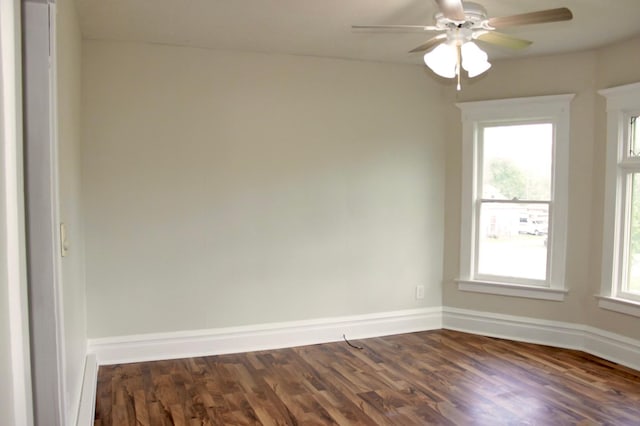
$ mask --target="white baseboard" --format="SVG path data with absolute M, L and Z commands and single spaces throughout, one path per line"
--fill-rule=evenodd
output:
M 94 424 L 96 391 L 97 389 L 97 376 L 98 366 L 96 358 L 94 354 L 89 354 L 86 358 L 85 363 L 84 376 L 76 425 L 79 426 L 89 426 Z
M 437 329 L 442 328 L 442 307 L 435 307 L 343 317 L 339 317 L 216 329 L 103 338 L 89 339 L 88 344 L 89 353 L 94 354 L 98 365 L 183 358 L 188 357 L 234 353 L 290 347 L 340 341 L 344 333 L 350 340 Z
M 591 327 L 586 327 L 585 332 L 584 351 L 591 354 L 640 371 L 640 341 Z
M 595 328 L 578 324 L 498 314 L 494 313 L 443 307 L 442 328 L 494 337 L 580 350 L 640 371 L 640 341 L 636 340 Z

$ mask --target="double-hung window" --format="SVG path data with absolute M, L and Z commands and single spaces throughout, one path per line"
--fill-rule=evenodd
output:
M 640 83 L 599 91 L 607 100 L 607 145 L 605 201 L 603 243 L 602 284 L 600 303 L 601 307 L 633 315 L 640 316 Z
M 461 290 L 561 301 L 565 296 L 564 273 L 566 237 L 569 131 L 569 107 L 573 94 L 461 103 L 463 128 L 461 255 L 458 285 Z

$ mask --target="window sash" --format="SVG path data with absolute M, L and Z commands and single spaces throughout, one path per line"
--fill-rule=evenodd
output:
M 473 227 L 475 230 L 473 239 L 472 279 L 482 281 L 488 281 L 544 287 L 550 287 L 552 235 L 554 185 L 555 177 L 556 130 L 557 125 L 554 119 L 526 119 L 503 121 L 484 121 L 478 122 L 475 128 L 476 135 L 475 148 L 475 194 Z M 485 129 L 495 127 L 529 125 L 550 124 L 552 128 L 551 155 L 551 171 L 550 194 L 549 199 L 492 199 L 482 198 L 483 193 L 484 161 L 484 139 Z M 546 205 L 548 214 L 546 257 L 546 267 L 544 280 L 533 279 L 508 275 L 502 275 L 484 274 L 479 272 L 480 256 L 480 241 L 481 237 L 480 228 L 482 204 L 496 203 L 520 205 L 527 204 L 537 204 Z
M 481 281 L 502 282 L 507 283 L 547 287 L 549 286 L 551 266 L 551 250 L 553 237 L 552 232 L 552 224 L 553 218 L 552 214 L 553 206 L 551 201 L 526 201 L 483 199 L 478 199 L 476 205 L 474 218 L 475 228 L 473 270 L 473 279 Z M 547 233 L 547 241 L 545 253 L 545 278 L 541 280 L 540 279 L 528 278 L 520 276 L 483 273 L 479 272 L 481 251 L 481 234 L 480 229 L 482 208 L 483 204 L 496 204 L 529 205 L 533 204 L 542 205 L 546 205 L 548 214 Z
M 476 163 L 475 167 L 477 172 L 475 179 L 477 187 L 475 189 L 478 198 L 482 198 L 483 192 L 483 180 L 484 172 L 483 168 L 484 160 L 484 140 L 485 130 L 490 128 L 531 125 L 544 124 L 552 125 L 551 167 L 551 181 L 549 197 L 544 199 L 530 199 L 527 201 L 535 202 L 540 201 L 540 202 L 553 200 L 554 186 L 555 155 L 556 149 L 556 136 L 557 124 L 554 119 L 532 119 L 520 118 L 516 119 L 497 121 L 482 121 L 477 123 L 475 133 L 476 131 L 475 155 Z M 524 199 L 517 199 L 517 201 L 524 201 Z
M 631 235 L 633 174 L 640 174 L 640 152 L 633 152 L 640 150 L 640 146 L 636 146 L 640 141 L 635 140 L 638 123 L 639 110 L 629 110 L 621 114 L 618 129 L 619 134 L 620 154 L 618 161 L 618 178 L 617 182 L 620 205 L 618 223 L 620 228 L 618 232 L 618 251 L 617 267 L 618 273 L 612 284 L 611 293 L 616 297 L 640 302 L 640 294 L 628 291 L 631 271 Z
M 635 167 L 630 167 L 628 163 L 626 166 L 621 165 L 620 170 L 621 177 L 619 182 L 621 198 L 620 218 L 619 221 L 621 229 L 620 228 L 618 269 L 620 272 L 614 284 L 613 292 L 616 297 L 638 301 L 640 302 L 640 292 L 632 292 L 628 291 L 630 280 L 632 259 L 631 261 L 631 237 L 633 198 L 633 178 L 634 174 L 640 176 L 640 164 Z

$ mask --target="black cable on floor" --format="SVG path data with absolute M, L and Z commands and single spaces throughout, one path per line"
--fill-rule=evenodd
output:
M 346 334 L 343 334 L 343 338 L 346 343 L 351 347 L 357 349 L 362 350 L 365 348 L 358 346 L 357 346 L 348 341 L 345 335 Z

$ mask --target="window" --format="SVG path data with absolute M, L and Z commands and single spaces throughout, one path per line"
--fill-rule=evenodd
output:
M 536 123 L 479 124 L 477 133 L 478 167 L 478 213 L 475 258 L 475 276 L 495 281 L 507 278 L 511 281 L 535 284 L 542 284 L 547 278 L 548 248 L 547 241 L 551 187 L 551 171 L 553 136 L 553 124 L 548 122 Z
M 599 91 L 607 100 L 607 144 L 605 206 L 605 217 L 603 237 L 602 288 L 599 303 L 601 307 L 633 315 L 640 316 L 640 119 L 640 83 Z
M 463 127 L 463 173 L 460 276 L 458 284 L 460 290 L 552 300 L 563 300 L 566 291 L 564 287 L 564 273 L 566 238 L 569 132 L 569 105 L 574 95 L 559 95 L 538 97 L 461 103 Z

